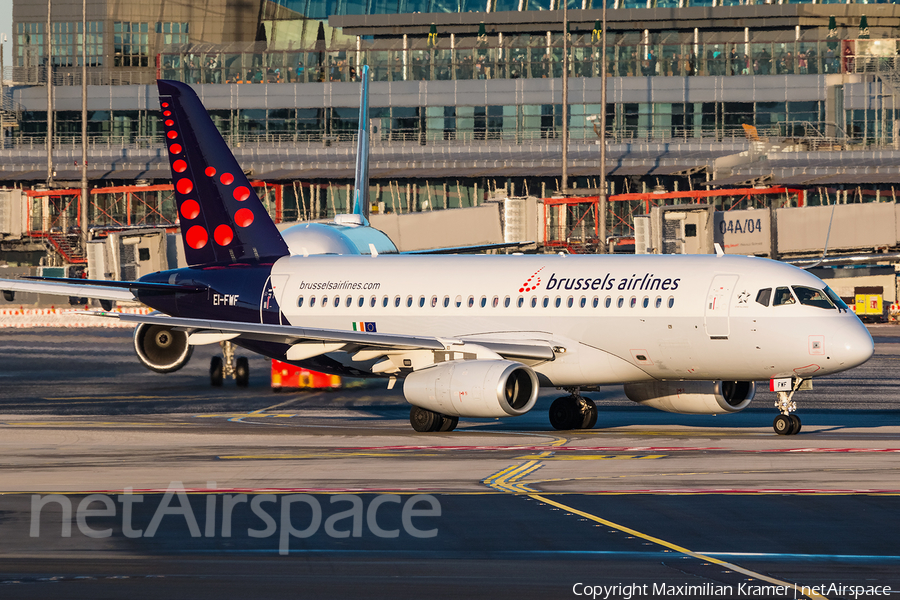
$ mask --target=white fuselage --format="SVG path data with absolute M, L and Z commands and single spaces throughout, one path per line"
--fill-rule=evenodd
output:
M 760 380 L 793 376 L 807 378 L 850 369 L 872 356 L 873 341 L 859 319 L 850 312 L 795 303 L 765 306 L 756 300 L 760 290 L 794 286 L 824 289 L 826 284 L 807 272 L 782 263 L 751 257 L 691 255 L 602 256 L 598 255 L 426 256 L 335 256 L 283 257 L 272 268 L 272 284 L 286 324 L 337 330 L 367 329 L 382 333 L 406 334 L 460 340 L 544 341 L 557 349 L 555 361 L 529 361 L 546 386 L 593 385 L 650 380 Z M 349 365 L 352 357 L 346 355 L 333 357 Z

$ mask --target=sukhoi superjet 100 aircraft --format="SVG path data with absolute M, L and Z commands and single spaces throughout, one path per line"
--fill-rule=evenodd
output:
M 366 254 L 313 254 L 289 249 L 192 88 L 179 82 L 159 81 L 159 97 L 188 267 L 149 274 L 137 282 L 0 280 L 0 289 L 64 294 L 108 300 L 138 300 L 159 312 L 144 316 L 104 313 L 106 317 L 136 322 L 135 347 L 142 363 L 155 370 L 169 372 L 187 363 L 192 345 L 228 340 L 253 352 L 320 371 L 351 376 L 377 376 L 401 383 L 404 396 L 412 406 L 410 420 L 415 431 L 450 431 L 461 417 L 515 417 L 533 409 L 541 386 L 567 390 L 550 408 L 550 423 L 557 429 L 592 428 L 597 420 L 597 406 L 580 392 L 602 385 L 624 384 L 627 397 L 640 404 L 678 413 L 719 414 L 741 411 L 753 399 L 757 381 L 767 381 L 779 393 L 774 429 L 782 435 L 801 430 L 793 396 L 804 381 L 859 366 L 873 355 L 873 340 L 861 322 L 819 278 L 793 266 L 760 258 L 717 255 L 411 255 L 379 253 L 374 243 Z

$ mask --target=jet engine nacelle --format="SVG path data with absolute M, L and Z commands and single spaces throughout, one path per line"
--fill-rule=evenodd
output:
M 738 412 L 747 407 L 755 395 L 756 385 L 751 381 L 656 381 L 625 384 L 625 394 L 631 400 L 640 404 L 668 412 L 687 414 L 717 414 Z
M 188 344 L 188 333 L 184 331 L 178 331 L 166 326 L 141 323 L 134 330 L 134 345 L 138 358 L 143 365 L 152 370 L 161 373 L 170 373 L 180 369 L 189 361 L 194 347 Z
M 444 362 L 412 373 L 405 378 L 403 391 L 406 399 L 411 404 L 449 416 L 476 417 L 503 417 L 523 415 L 535 405 L 539 388 L 537 376 L 532 369 L 521 363 L 504 360 L 459 360 Z

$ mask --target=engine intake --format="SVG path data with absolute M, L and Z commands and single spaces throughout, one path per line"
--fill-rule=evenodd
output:
M 626 396 L 634 402 L 668 412 L 687 414 L 717 414 L 738 412 L 747 407 L 755 395 L 756 383 L 751 381 L 654 381 L 650 382 L 631 383 L 624 386 Z
M 407 401 L 411 404 L 449 416 L 476 417 L 499 417 L 518 416 L 530 411 L 536 403 L 539 385 L 536 375 L 532 369 L 518 362 L 503 360 L 461 360 L 444 362 L 412 373 L 405 378 L 403 391 Z
M 177 371 L 187 364 L 193 351 L 193 346 L 189 345 L 187 332 L 174 330 L 170 327 L 144 323 L 140 323 L 134 331 L 134 345 L 138 358 L 143 365 L 156 372 L 167 373 Z

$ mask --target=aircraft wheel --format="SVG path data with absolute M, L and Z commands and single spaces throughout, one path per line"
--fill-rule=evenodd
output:
M 212 386 L 217 387 L 222 386 L 224 375 L 224 366 L 222 358 L 218 356 L 214 356 L 211 360 L 210 369 L 210 382 Z
M 247 357 L 240 356 L 236 359 L 235 366 L 235 378 L 237 386 L 242 387 L 247 387 L 249 384 L 249 361 Z
M 791 417 L 787 415 L 780 414 L 775 419 L 773 423 L 773 427 L 776 433 L 780 435 L 791 435 L 794 427 Z
M 580 410 L 578 402 L 576 398 L 571 396 L 557 398 L 552 404 L 549 413 L 550 422 L 554 429 L 559 430 L 569 430 L 577 428 L 581 426 L 585 418 Z
M 796 415 L 791 414 L 790 417 L 792 424 L 792 428 L 791 435 L 797 435 L 801 430 L 802 425 L 800 418 Z
M 410 422 L 414 430 L 418 432 L 428 432 L 435 431 L 436 427 L 440 427 L 443 420 L 439 414 L 421 407 L 413 406 L 410 412 Z
M 443 432 L 449 432 L 454 430 L 458 424 L 459 417 L 451 417 L 446 415 L 442 415 L 442 425 L 436 430 Z
M 596 424 L 598 417 L 598 411 L 596 405 L 592 400 L 585 398 L 584 401 L 586 405 L 583 415 L 584 415 L 580 429 L 593 429 Z

